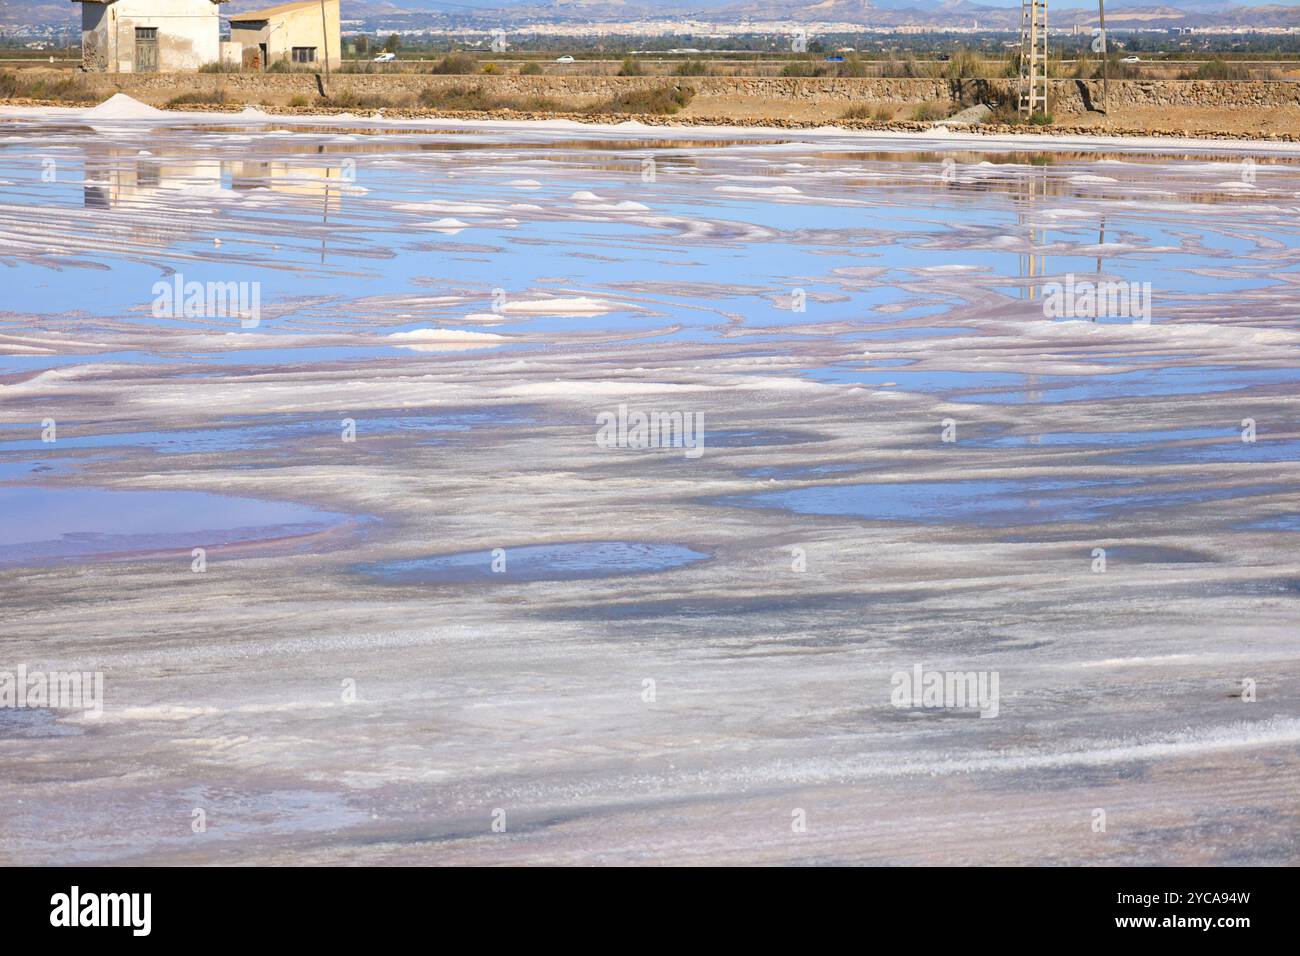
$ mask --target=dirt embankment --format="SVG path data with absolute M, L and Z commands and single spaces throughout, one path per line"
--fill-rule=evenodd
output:
M 923 128 L 930 123 L 912 123 L 918 115 L 941 115 L 973 102 L 1009 103 L 1015 81 L 878 78 L 529 76 L 394 74 L 335 74 L 326 85 L 315 74 L 200 74 L 83 74 L 76 77 L 77 94 L 65 90 L 51 101 L 98 102 L 119 91 L 156 106 L 215 106 L 234 110 L 250 104 L 276 112 L 370 112 L 383 107 L 389 116 L 484 115 L 596 119 L 627 115 L 657 123 L 754 125 L 796 128 L 834 123 L 861 128 Z M 1051 83 L 1052 130 L 1300 140 L 1300 83 L 1280 81 L 1131 80 L 1110 82 L 1106 114 L 1099 111 L 1106 97 L 1101 81 L 1057 80 Z M 689 90 L 688 102 L 667 118 L 639 105 L 664 87 Z M 38 71 L 22 71 L 25 79 Z

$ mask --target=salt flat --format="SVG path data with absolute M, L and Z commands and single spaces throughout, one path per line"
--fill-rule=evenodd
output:
M 0 706 L 0 860 L 21 863 L 925 863 L 1295 864 L 1300 861 L 1300 566 L 1298 364 L 1300 157 L 1286 146 L 750 131 L 138 113 L 113 109 L 0 112 L 0 259 L 7 293 L 0 317 L 0 668 L 104 673 L 104 713 Z M 997 716 L 962 707 L 896 706 L 893 680 L 916 668 L 998 676 Z M 703 452 L 598 441 L 600 415 L 701 415 Z

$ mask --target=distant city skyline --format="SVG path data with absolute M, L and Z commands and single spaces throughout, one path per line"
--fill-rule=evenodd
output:
M 661 8 L 665 14 L 680 14 L 684 12 L 717 13 L 729 9 L 761 5 L 740 0 L 672 0 L 666 3 L 643 0 L 571 0 L 557 3 L 552 0 L 392 0 L 391 6 L 417 10 L 481 10 L 523 8 L 548 8 L 578 10 L 584 7 L 603 7 L 624 6 L 632 10 Z M 1272 0 L 1257 2 L 1229 2 L 1225 0 L 1112 0 L 1116 10 L 1143 7 L 1161 7 L 1205 11 L 1236 9 L 1266 6 L 1300 6 L 1300 0 Z M 870 6 L 886 9 L 932 9 L 938 7 L 962 5 L 980 7 L 1012 8 L 1020 6 L 1022 0 L 871 0 Z M 816 0 L 767 0 L 760 4 L 765 7 L 786 7 L 793 13 L 816 5 Z M 1097 3 L 1086 0 L 1061 0 L 1050 4 L 1055 9 L 1094 8 Z M 828 16 L 833 15 L 833 8 L 829 8 Z M 365 6 L 379 5 L 365 2 Z

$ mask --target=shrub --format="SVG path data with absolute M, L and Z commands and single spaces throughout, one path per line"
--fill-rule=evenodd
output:
M 922 64 L 909 57 L 903 64 L 901 70 L 901 75 L 906 78 L 933 78 L 939 73 L 939 64 Z
M 862 104 L 849 109 L 840 115 L 842 119 L 869 121 L 881 123 L 892 122 L 894 110 L 883 104 L 873 106 Z
M 694 88 L 674 85 L 665 85 L 650 89 L 629 90 L 609 100 L 588 108 L 587 112 L 597 113 L 656 114 L 663 115 L 676 113 L 690 103 L 695 94 Z
M 473 74 L 478 72 L 478 66 L 476 60 L 467 54 L 458 52 L 446 55 L 431 67 L 430 73 L 441 75 L 458 75 Z
M 302 108 L 308 106 L 309 102 L 308 98 L 306 96 L 299 94 L 299 95 L 292 96 L 287 105 L 292 108 Z
M 631 76 L 640 76 L 644 75 L 644 71 L 640 63 L 635 57 L 628 56 L 623 59 L 617 75 L 626 77 Z
M 167 101 L 166 106 L 171 107 L 184 105 L 203 104 L 219 105 L 226 103 L 226 96 L 224 90 L 219 90 L 212 92 L 196 90 L 177 95 Z
M 948 79 L 984 78 L 988 76 L 989 68 L 983 57 L 976 52 L 966 47 L 961 47 L 954 53 L 946 64 L 945 74 Z
M 411 101 L 409 97 L 395 99 L 379 94 L 359 94 L 351 90 L 339 90 L 327 96 L 317 98 L 317 105 L 324 108 L 355 109 L 376 109 L 396 107 L 410 105 Z
M 1227 81 L 1232 80 L 1250 80 L 1250 70 L 1242 63 L 1227 63 L 1220 59 L 1216 59 L 1202 64 L 1195 70 L 1185 74 L 1183 78 L 1187 79 Z
M 543 73 L 543 69 L 538 63 L 530 61 L 523 64 L 519 71 L 519 75 L 539 75 Z
M 488 111 L 506 109 L 529 112 L 562 111 L 564 107 L 553 99 L 538 96 L 526 97 L 497 97 L 476 86 L 454 86 L 443 88 L 430 88 L 421 92 L 418 98 L 419 105 L 426 108 L 453 111 Z
M 997 105 L 988 118 L 988 122 L 992 124 L 1009 125 L 1018 125 L 1024 121 L 1016 106 L 1012 101 L 1008 100 Z
M 699 76 L 707 76 L 712 74 L 708 64 L 703 61 L 688 59 L 680 64 L 675 71 L 675 75 L 684 77 Z
M 936 102 L 928 101 L 916 105 L 913 109 L 913 113 L 912 118 L 917 121 L 924 122 L 929 122 L 945 118 L 948 112 Z
M 867 76 L 867 69 L 866 65 L 858 54 L 855 52 L 849 54 L 843 63 L 837 64 L 836 72 L 840 77 L 859 78 Z
M 806 59 L 789 62 L 783 67 L 780 76 L 785 77 L 815 77 L 824 75 L 827 71 L 825 67 Z

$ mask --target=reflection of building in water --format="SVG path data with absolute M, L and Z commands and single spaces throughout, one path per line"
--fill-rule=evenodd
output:
M 140 151 L 106 147 L 87 147 L 84 152 L 84 174 L 83 201 L 84 207 L 106 209 L 123 205 L 159 203 L 163 200 L 174 201 L 188 192 L 200 192 L 221 187 L 221 163 L 216 160 L 201 159 L 189 160 L 168 159 L 164 161 L 151 156 L 141 156 Z
M 240 191 L 264 189 L 308 201 L 308 207 L 320 212 L 322 227 L 328 226 L 330 214 L 340 211 L 344 188 L 353 181 L 354 177 L 346 166 L 306 166 L 279 161 L 240 161 L 229 164 L 232 189 Z M 320 233 L 321 245 L 321 263 L 326 262 L 328 229 L 322 228 Z
M 340 209 L 343 186 L 350 181 L 345 169 L 337 166 L 306 166 L 279 161 L 239 161 L 228 164 L 231 177 L 231 188 L 236 190 L 269 189 L 275 192 L 316 200 L 319 207 L 327 213 L 336 212 Z

